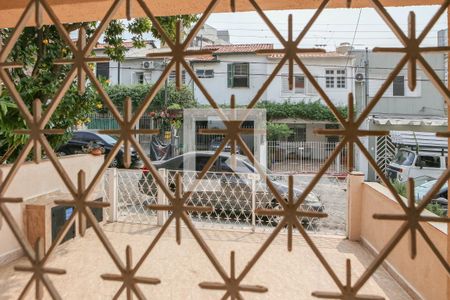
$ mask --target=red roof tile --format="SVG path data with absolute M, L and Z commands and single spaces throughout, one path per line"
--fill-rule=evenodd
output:
M 268 50 L 273 49 L 273 44 L 231 44 L 229 45 L 212 45 L 204 47 L 204 49 L 210 49 L 214 51 L 214 54 L 227 53 L 253 53 L 259 50 Z
M 205 55 L 193 57 L 191 60 L 196 61 L 202 61 L 206 62 L 211 61 L 215 61 L 217 60 L 216 56 L 221 54 L 246 53 L 254 53 L 259 50 L 268 50 L 273 49 L 273 44 L 232 44 L 228 45 L 209 45 L 202 48 L 208 50 L 214 51 L 212 55 Z

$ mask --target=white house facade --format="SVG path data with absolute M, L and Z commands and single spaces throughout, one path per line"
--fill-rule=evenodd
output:
M 211 47 L 214 52 L 211 57 L 204 57 L 190 62 L 200 77 L 201 81 L 212 97 L 222 104 L 228 104 L 231 95 L 235 94 L 237 103 L 241 105 L 248 104 L 254 97 L 280 61 L 281 56 L 275 55 L 266 55 L 258 54 L 258 50 L 266 50 L 274 48 L 271 44 L 252 44 L 248 45 L 231 45 Z M 301 59 L 308 68 L 309 72 L 313 75 L 318 83 L 325 91 L 335 105 L 346 105 L 349 92 L 353 91 L 353 57 L 344 52 L 330 52 L 326 53 L 301 54 Z M 279 102 L 290 101 L 294 102 L 303 101 L 316 101 L 321 99 L 313 85 L 297 65 L 294 69 L 294 88 L 290 90 L 288 84 L 288 68 L 287 63 L 278 74 L 260 98 L 264 101 Z M 197 87 L 194 87 L 195 95 L 200 104 L 207 104 L 207 99 Z

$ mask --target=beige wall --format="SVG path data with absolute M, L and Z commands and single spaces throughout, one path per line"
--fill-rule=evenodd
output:
M 39 164 L 31 162 L 25 163 L 19 170 L 15 176 L 5 195 L 7 197 L 22 197 L 25 201 L 30 198 L 57 190 L 62 191 L 68 191 L 50 161 L 45 161 Z M 77 174 L 82 168 L 86 173 L 87 183 L 93 178 L 103 162 L 103 156 L 96 157 L 91 155 L 78 155 L 61 158 L 60 161 L 62 165 L 71 178 L 72 182 L 76 183 Z M 2 220 L 2 225 L 0 229 L 0 264 L 5 262 L 20 255 L 20 247 L 5 220 Z M 11 213 L 19 225 L 22 230 L 23 227 L 23 204 L 6 204 Z M 10 165 L 0 166 L 3 175 L 4 179 L 10 170 Z
M 360 176 L 352 175 L 350 181 L 356 181 L 356 184 L 349 183 L 349 200 L 360 203 L 349 203 L 349 207 L 356 208 L 349 212 L 349 218 L 353 220 L 349 228 L 349 236 L 354 240 L 360 240 L 372 250 L 378 253 L 390 240 L 400 226 L 401 222 L 393 221 L 376 220 L 372 217 L 375 213 L 392 214 L 401 214 L 403 211 L 386 188 L 378 183 L 363 183 Z M 388 268 L 407 284 L 409 288 L 424 299 L 431 300 L 442 300 L 446 299 L 447 278 L 448 274 L 443 266 L 420 235 L 418 233 L 418 253 L 416 259 L 412 260 L 409 253 L 409 233 L 399 243 L 386 260 Z M 447 226 L 434 226 L 429 223 L 421 223 L 424 229 L 441 253 L 445 256 L 447 252 Z

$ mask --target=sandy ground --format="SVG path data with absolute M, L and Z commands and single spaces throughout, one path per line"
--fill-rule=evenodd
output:
M 155 277 L 162 281 L 159 285 L 139 285 L 148 299 L 220 299 L 224 292 L 199 289 L 198 283 L 205 281 L 220 281 L 220 277 L 189 232 L 182 230 L 182 245 L 176 245 L 173 228 L 169 228 L 138 272 L 138 276 Z M 270 290 L 264 294 L 243 293 L 244 299 L 314 299 L 310 294 L 314 291 L 337 291 L 335 284 L 304 241 L 300 236 L 294 236 L 293 251 L 288 253 L 286 245 L 286 235 L 279 235 L 244 280 L 244 284 L 256 284 L 265 286 Z M 118 274 L 117 269 L 92 230 L 88 230 L 87 234 L 83 239 L 77 238 L 60 246 L 49 261 L 48 266 L 66 269 L 68 274 L 60 276 L 49 275 L 63 299 L 111 299 L 120 286 L 117 282 L 102 281 L 100 275 L 106 273 Z M 200 230 L 201 234 L 225 269 L 229 271 L 229 261 L 230 251 L 236 251 L 236 270 L 238 274 L 261 246 L 268 236 L 267 234 L 238 232 L 234 231 Z M 373 259 L 369 253 L 357 243 L 350 242 L 339 237 L 313 235 L 313 240 L 342 281 L 345 277 L 345 259 L 350 258 L 352 262 L 354 283 Z M 153 239 L 160 228 L 150 226 L 113 223 L 102 227 L 120 257 L 124 259 L 126 246 L 131 244 L 133 251 L 133 262 L 137 261 Z M 395 281 L 383 269 L 379 269 L 363 288 L 361 292 L 365 294 L 373 294 L 396 300 L 410 299 Z M 30 278 L 30 274 L 14 272 L 13 266 L 27 263 L 26 259 L 22 259 L 0 269 L 0 299 L 16 299 Z M 33 294 L 29 293 L 27 298 L 32 298 Z

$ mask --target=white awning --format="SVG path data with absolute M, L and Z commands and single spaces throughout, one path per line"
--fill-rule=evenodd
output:
M 373 123 L 377 125 L 398 126 L 402 126 L 406 125 L 413 126 L 426 126 L 439 127 L 446 126 L 449 124 L 448 123 L 447 119 L 442 118 L 432 119 L 421 119 L 417 118 L 411 119 L 383 119 L 373 118 Z

